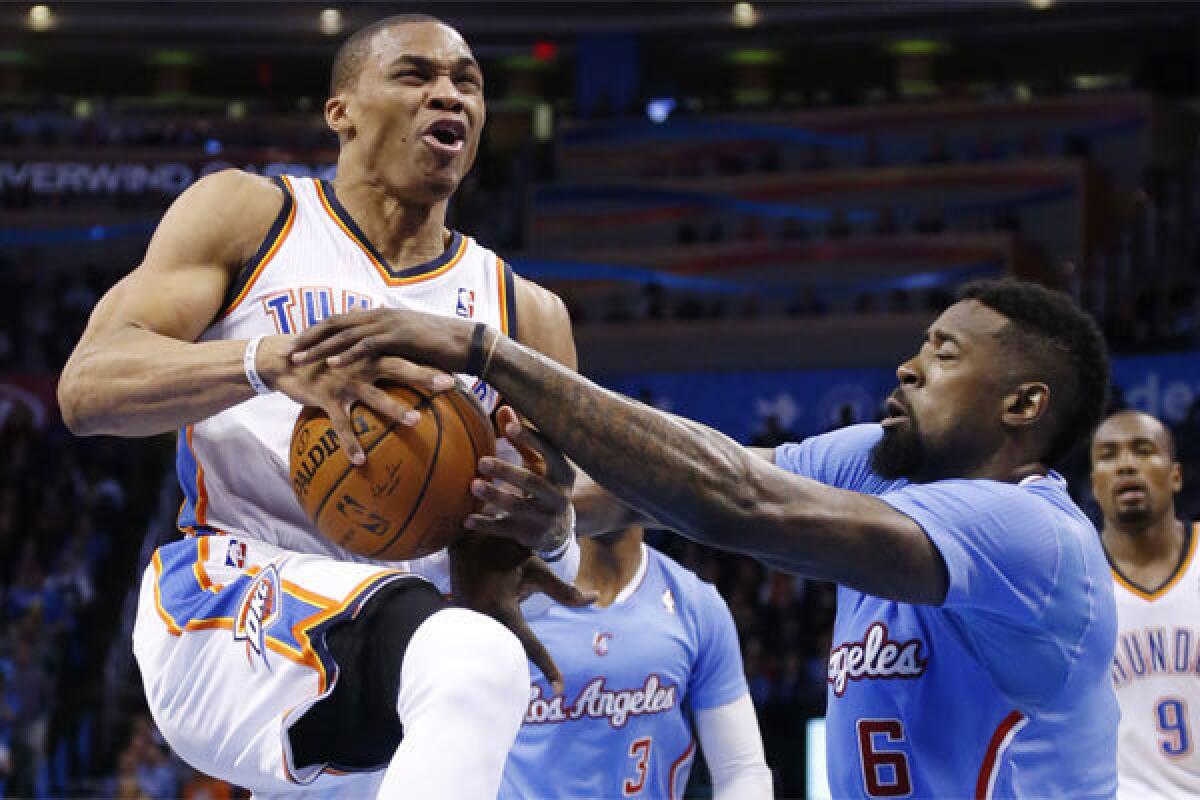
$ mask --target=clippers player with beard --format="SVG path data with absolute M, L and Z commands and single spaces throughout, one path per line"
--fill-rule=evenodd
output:
M 1053 465 L 1088 438 L 1103 414 L 1109 376 L 1106 348 L 1095 323 L 1065 296 L 1031 284 L 1006 281 L 973 283 L 933 322 L 918 352 L 897 369 L 898 382 L 882 425 L 861 425 L 770 450 L 752 451 L 709 428 L 608 392 L 509 339 L 464 322 L 404 311 L 365 311 L 327 321 L 297 339 L 294 363 L 370 364 L 381 358 L 403 358 L 453 371 L 477 361 L 485 378 L 599 484 L 633 509 L 627 513 L 610 500 L 607 515 L 582 509 L 605 496 L 599 487 L 576 490 L 582 531 L 613 530 L 639 517 L 710 545 L 750 554 L 779 569 L 840 584 L 828 683 L 827 755 L 831 791 L 835 797 L 1040 797 L 1111 798 L 1115 790 L 1117 706 L 1109 674 L 1115 639 L 1115 608 L 1107 564 L 1094 526 L 1073 502 Z
M 141 264 L 102 298 L 60 379 L 59 396 L 66 425 L 78 435 L 146 436 L 179 429 L 177 467 L 185 498 L 178 525 L 189 537 L 159 548 L 143 578 L 133 644 L 150 709 L 169 745 L 193 767 L 267 797 L 306 789 L 347 796 L 474 798 L 496 795 L 505 758 L 528 702 L 529 671 L 522 645 L 543 670 L 557 678 L 555 666 L 522 619 L 517 599 L 538 590 L 566 603 L 587 601 L 526 549 L 499 533 L 547 555 L 564 577 L 574 574 L 566 461 L 546 477 L 513 464 L 492 486 L 491 508 L 464 523 L 480 532 L 421 562 L 381 565 L 343 550 L 314 530 L 292 492 L 287 466 L 291 431 L 302 404 L 324 408 L 353 463 L 363 463 L 351 418 L 359 402 L 402 424 L 414 424 L 418 413 L 392 400 L 377 384 L 390 380 L 444 391 L 454 379 L 396 361 L 346 368 L 294 365 L 286 358 L 290 339 L 319 321 L 353 309 L 403 307 L 462 317 L 517 338 L 574 369 L 575 357 L 568 317 L 557 297 L 512 275 L 502 260 L 465 235 L 444 227 L 448 201 L 473 162 L 485 119 L 482 73 L 461 35 L 432 17 L 409 15 L 385 19 L 350 36 L 338 52 L 324 118 L 341 142 L 334 181 L 285 176 L 272 180 L 232 170 L 205 177 L 179 197 L 164 217 Z M 497 405 L 494 389 L 466 375 L 487 412 Z M 455 600 L 504 622 L 446 602 L 452 570 Z M 554 453 L 538 454 L 554 468 Z
M 1124 800 L 1191 798 L 1200 796 L 1200 759 L 1195 738 L 1200 731 L 1200 568 L 1195 557 L 1197 524 L 1186 524 L 1176 517 L 1174 497 L 1184 485 L 1172 435 L 1158 419 L 1138 411 L 1122 411 L 1106 419 L 1094 434 L 1091 448 L 1093 493 L 1104 515 L 1102 540 L 1112 568 L 1117 607 L 1118 637 L 1111 675 L 1122 712 L 1117 745 L 1118 797 Z
M 772 782 L 745 676 L 732 615 L 715 588 L 643 542 L 642 529 L 636 528 L 580 540 L 581 563 L 576 585 L 597 592 L 598 602 L 587 608 L 554 607 L 531 622 L 532 629 L 555 655 L 564 675 L 564 691 L 556 694 L 542 674 L 534 672 L 529 708 L 506 765 L 500 796 L 501 800 L 537 798 L 683 797 L 698 740 L 711 774 L 715 800 L 755 800 L 772 797 Z

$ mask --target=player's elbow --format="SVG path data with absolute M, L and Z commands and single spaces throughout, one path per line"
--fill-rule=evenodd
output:
M 57 400 L 64 425 L 75 436 L 90 436 L 101 432 L 98 427 L 100 416 L 93 400 L 93 393 L 88 390 L 88 381 L 83 369 L 73 360 L 64 368 L 57 385 Z

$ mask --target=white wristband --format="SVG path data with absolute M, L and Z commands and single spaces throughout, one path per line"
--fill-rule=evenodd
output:
M 258 347 L 265 336 L 261 335 L 249 340 L 244 353 L 243 364 L 246 377 L 251 387 L 259 394 L 267 394 L 273 391 L 265 383 L 258 374 L 256 366 L 256 360 Z

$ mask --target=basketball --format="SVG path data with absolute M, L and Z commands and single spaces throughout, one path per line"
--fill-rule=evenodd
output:
M 309 519 L 324 536 L 350 551 L 373 558 L 392 561 L 417 559 L 445 548 L 461 535 L 463 521 L 480 504 L 469 490 L 480 456 L 496 454 L 493 428 L 475 399 L 460 386 L 437 395 L 406 385 L 394 385 L 387 392 L 420 412 L 420 421 L 410 428 L 382 417 L 361 403 L 352 408 L 351 420 L 367 458 L 359 468 L 350 463 L 324 410 L 305 406 L 294 427 L 288 459 L 294 492 Z

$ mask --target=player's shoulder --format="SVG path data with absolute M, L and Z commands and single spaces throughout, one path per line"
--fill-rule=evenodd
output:
M 192 203 L 207 205 L 224 209 L 232 208 L 238 211 L 261 209 L 275 214 L 285 199 L 285 192 L 278 182 L 269 178 L 234 168 L 227 168 L 203 176 L 183 193 Z
M 223 241 L 232 245 L 242 243 L 255 249 L 280 215 L 289 208 L 290 196 L 275 180 L 233 168 L 229 168 L 205 175 L 189 187 L 176 201 L 169 215 L 190 226 L 203 221 L 203 228 L 210 230 Z
M 696 573 L 649 545 L 644 545 L 648 560 L 647 573 L 648 582 L 655 591 L 660 591 L 658 584 L 662 583 L 662 589 L 669 589 L 679 597 L 675 599 L 723 602 L 715 586 L 704 580 Z
M 780 445 L 774 450 L 774 463 L 785 470 L 829 485 L 870 494 L 879 494 L 906 485 L 907 481 L 886 479 L 877 474 L 872 465 L 871 453 L 884 434 L 880 424 L 866 423 L 846 427 L 820 435 L 809 437 L 800 442 Z

